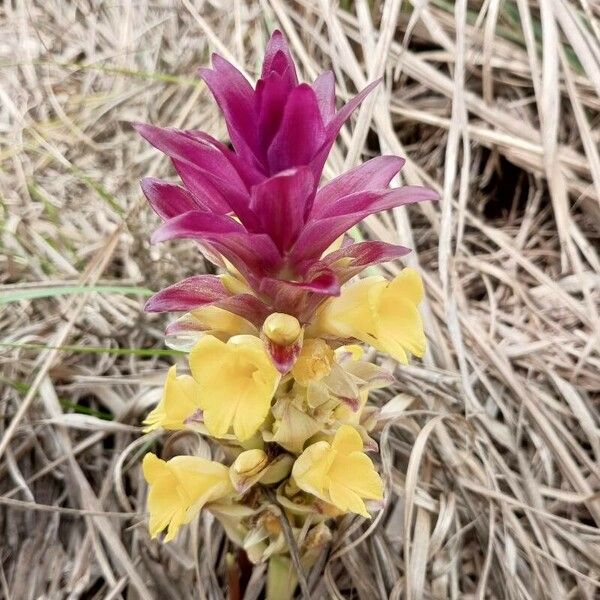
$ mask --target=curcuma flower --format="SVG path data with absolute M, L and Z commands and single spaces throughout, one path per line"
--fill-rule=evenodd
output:
M 180 430 L 198 420 L 201 414 L 200 391 L 199 387 L 195 380 L 189 375 L 176 375 L 176 366 L 172 366 L 169 370 L 163 392 L 163 397 L 155 409 L 151 411 L 144 422 L 146 432 L 152 431 L 161 427 L 168 430 Z
M 215 54 L 212 68 L 199 71 L 221 108 L 232 140 L 233 150 L 203 132 L 168 129 L 136 123 L 137 132 L 170 157 L 183 185 L 145 178 L 141 186 L 153 209 L 166 221 L 151 238 L 155 242 L 184 238 L 196 240 L 207 255 L 221 266 L 227 265 L 243 285 L 234 291 L 215 276 L 192 277 L 160 292 L 147 302 L 147 311 L 188 311 L 210 303 L 226 309 L 259 326 L 268 312 L 283 312 L 306 322 L 324 297 L 339 295 L 341 285 L 369 265 L 398 258 L 409 252 L 407 248 L 377 241 L 342 246 L 334 252 L 324 254 L 337 239 L 368 215 L 406 204 L 437 198 L 435 192 L 413 185 L 388 190 L 388 185 L 405 161 L 393 156 L 379 156 L 319 187 L 324 162 L 343 123 L 378 82 L 373 83 L 336 112 L 333 73 L 324 73 L 311 85 L 298 82 L 295 67 L 283 35 L 275 31 L 266 50 L 261 77 L 254 88 L 236 68 Z
M 188 456 L 177 456 L 167 461 L 159 459 L 153 453 L 147 453 L 143 461 L 143 473 L 150 487 L 147 503 L 150 514 L 149 530 L 152 537 L 156 537 L 162 530 L 167 529 L 166 542 L 170 541 L 176 537 L 181 525 L 189 523 L 207 503 L 223 499 L 233 493 L 233 487 L 230 481 L 228 469 L 224 465 L 198 457 Z
M 337 431 L 332 442 L 321 441 L 309 446 L 295 462 L 292 472 L 292 476 L 299 488 L 333 505 L 343 512 L 353 512 L 366 517 L 370 517 L 363 500 L 381 500 L 383 496 L 383 484 L 368 456 L 363 451 L 363 442 L 357 431 L 349 425 L 343 425 Z
M 339 297 L 325 302 L 318 311 L 310 332 L 314 335 L 334 336 L 340 338 L 353 338 L 364 342 L 385 353 L 389 354 L 403 365 L 408 363 L 408 353 L 422 357 L 426 348 L 426 341 L 418 308 L 424 294 L 421 278 L 415 270 L 406 268 L 390 283 L 382 277 L 375 276 L 362 279 L 346 287 Z
M 203 337 L 192 350 L 189 359 L 193 377 L 198 384 L 204 423 L 210 434 L 221 439 L 232 429 L 235 436 L 239 441 L 245 441 L 253 435 L 266 418 L 276 389 L 280 379 L 280 375 L 274 366 L 260 339 L 249 335 L 232 336 L 226 343 L 212 336 Z

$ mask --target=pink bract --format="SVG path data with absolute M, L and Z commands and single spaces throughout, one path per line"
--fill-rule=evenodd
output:
M 391 180 L 405 161 L 395 156 L 379 156 L 343 174 L 319 188 L 323 166 L 342 125 L 379 82 L 373 82 L 338 111 L 335 107 L 334 77 L 330 71 L 319 76 L 312 85 L 298 82 L 295 66 L 283 35 L 275 30 L 266 48 L 261 77 L 254 88 L 235 67 L 218 55 L 213 55 L 213 68 L 200 69 L 200 75 L 207 83 L 225 118 L 233 149 L 203 132 L 179 130 L 135 123 L 136 130 L 151 144 L 169 156 L 182 182 L 182 186 L 150 178 L 142 180 L 142 189 L 153 209 L 165 221 L 152 237 L 153 242 L 184 238 L 197 240 L 210 258 L 224 257 L 236 269 L 254 293 L 232 294 L 215 275 L 194 276 L 157 293 L 146 304 L 147 311 L 187 311 L 210 303 L 222 307 L 260 325 L 269 312 L 286 312 L 307 323 L 318 305 L 329 296 L 338 295 L 342 284 L 368 266 L 397 258 L 409 252 L 407 248 L 377 241 L 344 244 L 336 251 L 324 254 L 339 237 L 369 215 L 402 205 L 437 199 L 437 194 L 427 188 L 410 186 L 388 189 Z

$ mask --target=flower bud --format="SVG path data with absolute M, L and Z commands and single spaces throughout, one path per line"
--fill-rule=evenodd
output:
M 259 481 L 264 474 L 269 463 L 267 455 L 263 450 L 257 449 L 241 452 L 230 468 L 230 478 L 233 485 L 238 493 L 244 493 L 253 485 Z
M 299 321 L 293 316 L 281 313 L 272 313 L 265 321 L 263 325 L 263 331 L 266 337 L 274 343 L 281 346 L 288 346 L 297 341 L 301 331 L 301 327 Z
M 264 474 L 261 478 L 261 484 L 268 485 L 276 483 L 284 479 L 290 474 L 294 461 L 294 459 L 288 454 L 281 454 L 269 464 Z
M 322 424 L 317 421 L 310 415 L 305 412 L 292 398 L 284 397 L 278 400 L 272 408 L 272 413 L 276 420 L 273 425 L 273 440 L 288 451 L 298 454 L 302 452 L 306 441 L 321 429 Z
M 312 566 L 323 550 L 331 541 L 333 536 L 330 528 L 322 521 L 310 529 L 305 539 L 302 548 L 303 552 L 302 559 L 303 566 Z
M 297 359 L 302 347 L 303 331 L 299 321 L 293 316 L 281 313 L 272 313 L 265 321 L 262 328 L 262 337 L 274 365 L 281 374 L 287 373 L 292 367 Z

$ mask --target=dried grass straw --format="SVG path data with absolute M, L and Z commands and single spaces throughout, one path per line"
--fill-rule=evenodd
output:
M 278 25 L 286 34 L 306 79 L 325 67 L 335 70 L 340 96 L 347 96 L 382 74 L 386 83 L 342 133 L 326 170 L 327 178 L 375 153 L 396 153 L 409 157 L 402 178 L 439 189 L 444 201 L 369 218 L 355 234 L 415 246 L 406 262 L 422 269 L 429 295 L 424 317 L 431 348 L 425 360 L 397 370 L 398 387 L 375 400 L 382 405 L 381 434 L 382 468 L 388 487 L 386 510 L 370 523 L 348 518 L 340 524 L 332 550 L 307 577 L 313 598 L 588 599 L 600 597 L 600 258 L 600 7 L 589 0 L 328 1 L 324 0 L 79 2 L 15 0 L 2 3 L 0 94 L 0 244 L 0 384 L 0 596 L 14 600 L 34 598 L 225 598 L 230 547 L 208 514 L 173 546 L 151 542 L 144 526 L 144 488 L 139 469 L 139 455 L 153 443 L 154 436 L 139 437 L 139 421 L 159 395 L 161 380 L 174 358 L 162 345 L 163 318 L 142 313 L 142 296 L 207 267 L 191 243 L 149 248 L 147 237 L 157 221 L 140 196 L 137 180 L 143 175 L 172 176 L 168 163 L 133 134 L 129 119 L 206 130 L 223 137 L 223 124 L 194 72 L 215 49 L 255 76 L 269 30 Z M 257 567 L 243 597 L 259 598 L 266 574 Z M 167 451 L 211 450 L 185 434 Z

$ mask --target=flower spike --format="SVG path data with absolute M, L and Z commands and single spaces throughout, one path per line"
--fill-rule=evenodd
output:
M 357 279 L 362 270 L 405 256 L 411 249 L 377 240 L 355 241 L 347 232 L 368 216 L 402 206 L 438 198 L 433 191 L 417 186 L 388 187 L 405 162 L 395 156 L 378 156 L 322 184 L 324 163 L 344 122 L 381 81 L 372 82 L 337 111 L 334 74 L 325 71 L 312 84 L 301 82 L 284 35 L 275 30 L 267 46 L 259 81 L 254 84 L 218 54 L 212 57 L 212 66 L 199 70 L 225 118 L 232 147 L 203 132 L 135 124 L 139 134 L 171 159 L 181 183 L 145 178 L 141 185 L 148 202 L 163 222 L 151 237 L 154 243 L 183 239 L 194 240 L 219 274 L 195 274 L 156 293 L 146 303 L 147 312 L 184 312 L 166 328 L 166 344 L 185 353 L 191 374 L 178 374 L 174 365 L 167 376 L 162 399 L 145 419 L 146 432 L 160 429 L 207 437 L 220 463 L 198 456 L 176 456 L 165 462 L 150 452 L 143 460 L 143 472 L 148 484 L 149 529 L 153 538 L 165 529 L 168 542 L 202 510 L 212 511 L 233 543 L 243 548 L 252 563 L 270 561 L 270 568 L 289 557 L 288 534 L 294 536 L 302 565 L 310 568 L 332 537 L 328 522 L 349 512 L 369 518 L 373 502 L 382 503 L 383 483 L 367 451 L 377 451 L 378 408 L 370 401 L 370 392 L 397 383 L 392 373 L 368 359 L 361 343 L 402 364 L 426 351 L 426 339 L 418 307 L 425 294 L 418 272 L 406 268 L 390 281 L 379 274 Z M 276 499 L 291 529 L 285 536 L 272 499 Z M 294 595 L 291 583 L 284 596 Z

